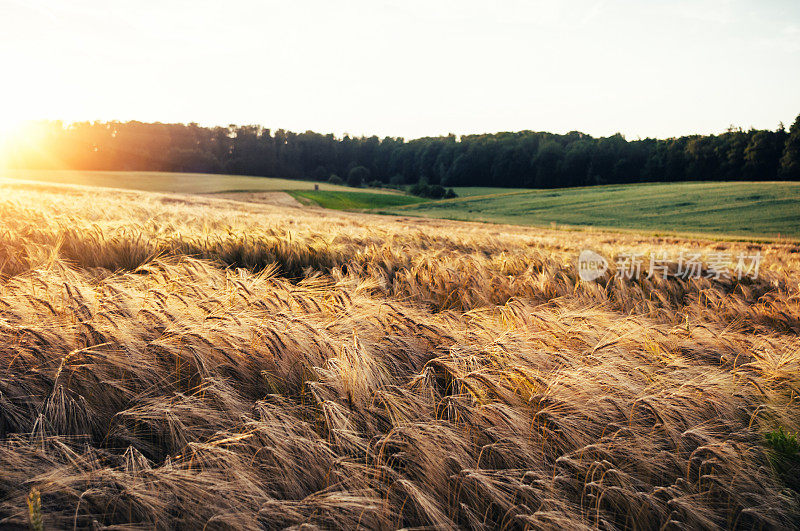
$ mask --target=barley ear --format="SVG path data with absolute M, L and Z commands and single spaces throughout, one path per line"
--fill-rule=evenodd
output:
M 34 487 L 31 490 L 27 498 L 29 525 L 30 531 L 44 531 L 41 507 L 41 496 L 39 490 Z

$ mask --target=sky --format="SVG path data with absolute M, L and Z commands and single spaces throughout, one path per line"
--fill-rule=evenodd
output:
M 621 132 L 629 139 L 719 133 L 733 126 L 775 129 L 781 121 L 788 127 L 800 112 L 800 2 L 796 0 L 583 0 L 579 1 L 497 0 L 310 0 L 270 1 L 141 0 L 125 2 L 82 0 L 0 0 L 0 127 L 28 119 L 196 122 L 202 125 L 261 124 L 272 129 L 358 135 L 415 137 L 520 130 L 563 132 L 578 130 L 598 137 Z

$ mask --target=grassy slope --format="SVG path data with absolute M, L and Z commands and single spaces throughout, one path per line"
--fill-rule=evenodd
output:
M 552 223 L 654 231 L 672 231 L 757 236 L 800 236 L 800 183 L 780 182 L 734 182 L 730 183 L 687 183 L 622 185 L 582 188 L 524 191 L 484 196 L 469 197 L 402 208 L 397 213 L 462 220 L 497 222 L 524 225 L 544 225 Z
M 59 170 L 0 170 L 0 177 L 28 180 L 61 184 L 75 184 L 157 192 L 192 193 L 208 193 L 238 191 L 264 191 L 313 190 L 315 183 L 324 191 L 347 191 L 353 188 L 316 182 L 274 178 L 212 174 L 122 171 L 81 171 Z M 375 193 L 396 193 L 382 190 Z
M 415 196 L 407 195 L 366 192 L 334 191 L 290 191 L 291 195 L 300 200 L 304 199 L 309 200 L 325 208 L 339 210 L 386 208 L 428 202 L 429 200 Z

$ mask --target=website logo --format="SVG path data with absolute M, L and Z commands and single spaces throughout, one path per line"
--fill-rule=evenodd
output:
M 608 270 L 608 263 L 606 259 L 594 251 L 588 250 L 582 250 L 578 259 L 578 272 L 581 279 L 588 282 L 596 279 L 603 275 Z

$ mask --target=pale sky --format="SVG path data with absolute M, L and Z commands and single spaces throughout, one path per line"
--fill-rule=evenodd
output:
M 203 125 L 262 124 L 268 128 L 402 137 L 524 130 L 563 132 L 578 130 L 600 137 L 620 131 L 628 138 L 722 132 L 730 125 L 775 129 L 781 120 L 788 127 L 800 112 L 800 0 L 645 0 L 571 1 L 376 0 L 188 1 L 0 0 L 0 124 L 31 119 L 197 122 Z

